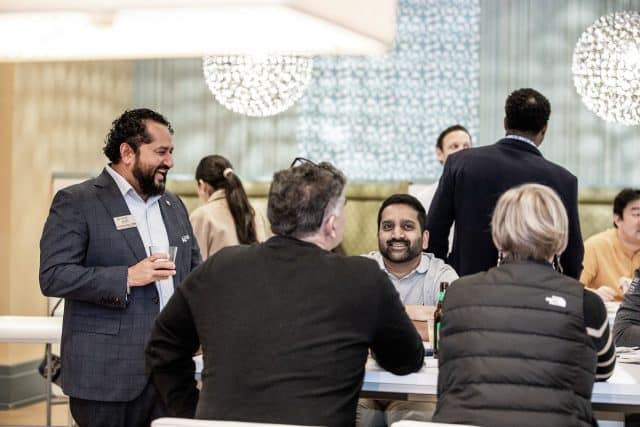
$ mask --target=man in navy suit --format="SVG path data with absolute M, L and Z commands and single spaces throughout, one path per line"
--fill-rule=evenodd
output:
M 162 115 L 147 109 L 125 111 L 113 124 L 105 142 L 104 153 L 111 162 L 97 178 L 62 189 L 55 195 L 40 242 L 40 284 L 43 295 L 66 298 L 62 334 L 62 388 L 70 398 L 71 413 L 79 426 L 148 426 L 151 420 L 165 414 L 164 406 L 158 398 L 155 386 L 144 373 L 144 347 L 156 316 L 173 293 L 175 287 L 201 260 L 185 207 L 179 198 L 165 190 L 166 174 L 173 165 L 173 128 Z M 178 248 L 175 263 L 164 260 L 162 255 L 149 255 L 149 245 L 174 246 Z
M 544 138 L 550 113 L 549 101 L 540 93 L 532 89 L 518 89 L 506 99 L 504 124 L 506 132 L 506 137 L 492 145 L 463 150 L 449 156 L 428 213 L 427 228 L 430 232 L 428 251 L 433 253 L 436 257 L 445 259 L 462 276 L 486 270 L 497 264 L 498 252 L 491 239 L 490 221 L 493 210 L 500 195 L 511 187 L 530 182 L 547 185 L 557 192 L 566 208 L 569 220 L 569 238 L 567 248 L 560 258 L 559 263 L 567 275 L 578 278 L 582 269 L 583 249 L 577 206 L 577 178 L 565 169 L 545 159 L 538 148 Z M 455 226 L 452 250 L 447 258 L 449 229 L 455 220 Z

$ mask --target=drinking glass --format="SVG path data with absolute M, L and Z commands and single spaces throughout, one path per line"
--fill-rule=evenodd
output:
M 149 250 L 150 255 L 161 254 L 167 255 L 169 258 L 158 259 L 158 261 L 170 261 L 175 263 L 176 259 L 177 251 L 177 246 L 150 245 Z

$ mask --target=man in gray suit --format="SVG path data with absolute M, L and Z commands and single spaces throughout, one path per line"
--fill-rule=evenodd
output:
M 173 128 L 163 116 L 149 109 L 125 111 L 114 123 L 105 141 L 104 153 L 111 162 L 97 178 L 62 189 L 55 195 L 40 243 L 40 284 L 43 295 L 66 298 L 62 336 L 62 388 L 69 397 L 72 415 L 80 426 L 148 426 L 151 420 L 164 415 L 165 410 L 152 383 L 144 373 L 144 347 L 156 316 L 173 293 L 174 289 L 202 259 L 183 203 L 177 196 L 165 191 L 166 174 L 173 165 Z M 149 245 L 174 246 L 178 248 L 175 263 L 163 260 L 163 256 L 149 254 Z

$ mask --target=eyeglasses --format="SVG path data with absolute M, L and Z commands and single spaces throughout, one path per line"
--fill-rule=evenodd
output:
M 331 164 L 324 162 L 316 163 L 306 158 L 302 157 L 296 157 L 291 164 L 290 167 L 291 168 L 305 164 L 309 164 L 317 168 L 319 168 L 329 172 L 336 177 L 338 174 L 335 169 Z
M 307 163 L 311 165 L 316 167 L 320 167 L 319 165 L 312 161 L 306 158 L 302 157 L 296 157 L 292 162 L 290 166 L 290 168 L 301 165 Z

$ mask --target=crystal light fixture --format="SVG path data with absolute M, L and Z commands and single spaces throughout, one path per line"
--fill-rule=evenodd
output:
M 310 80 L 313 62 L 311 57 L 271 55 L 265 56 L 208 56 L 203 58 L 203 71 L 206 82 L 215 99 L 228 109 L 238 113 L 256 117 L 275 115 L 291 107 L 302 95 Z
M 575 87 L 587 108 L 606 121 L 620 123 L 626 125 L 634 125 L 640 123 L 640 14 L 635 11 L 621 11 L 602 16 L 581 35 L 574 50 L 572 68 Z

